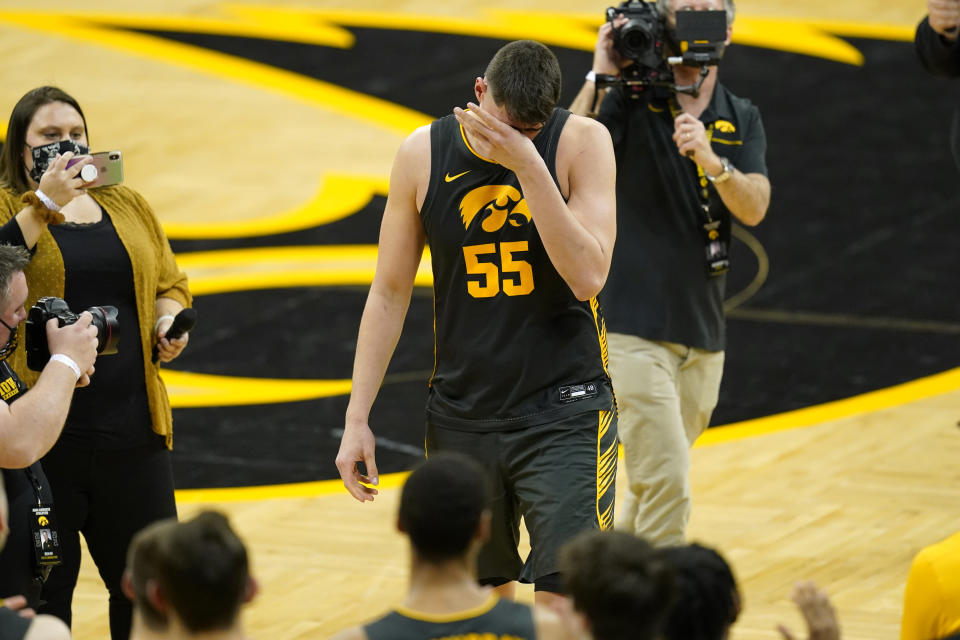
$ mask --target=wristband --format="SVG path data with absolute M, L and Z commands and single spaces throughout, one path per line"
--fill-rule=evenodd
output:
M 585 76 L 585 80 L 591 82 L 596 82 L 596 75 L 595 71 L 591 69 Z
M 43 192 L 38 188 L 34 192 L 39 200 L 49 209 L 55 212 L 60 212 L 62 208 L 61 206 L 57 204 Z
M 81 379 L 82 373 L 79 367 L 75 361 L 67 355 L 60 353 L 51 354 L 50 362 L 59 362 L 67 366 L 72 369 L 76 376 L 77 380 Z
M 38 189 L 35 191 L 28 191 L 21 196 L 21 202 L 32 207 L 42 222 L 48 224 L 60 224 L 65 221 L 65 217 L 60 211 L 61 207 L 57 205 L 47 196 Z M 54 208 L 47 206 L 47 202 L 49 202 Z
M 174 320 L 174 315 L 166 314 L 159 317 L 155 323 L 154 329 L 154 333 L 156 333 L 158 329 L 159 325 L 163 320 L 168 319 L 172 321 Z

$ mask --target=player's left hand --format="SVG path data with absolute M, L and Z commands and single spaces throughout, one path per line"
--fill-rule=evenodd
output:
M 712 167 L 720 164 L 720 160 L 712 150 L 703 122 L 688 113 L 682 113 L 675 120 L 675 130 L 673 138 L 681 155 L 691 158 L 694 162 L 708 170 Z
M 469 102 L 466 110 L 457 107 L 453 108 L 455 116 L 465 130 L 476 153 L 515 172 L 522 169 L 526 163 L 540 158 L 530 138 L 493 115 L 485 111 L 479 105 Z

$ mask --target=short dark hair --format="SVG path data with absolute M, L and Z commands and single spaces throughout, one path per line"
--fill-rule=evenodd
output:
M 134 594 L 134 602 L 149 627 L 155 630 L 164 630 L 168 623 L 167 617 L 152 606 L 147 596 L 147 583 L 152 580 L 158 585 L 160 592 L 189 631 L 195 633 L 230 629 L 235 624 L 246 593 L 249 577 L 248 555 L 243 543 L 231 528 L 226 517 L 219 512 L 205 511 L 189 521 L 163 520 L 148 526 L 134 537 L 128 553 L 127 565 Z
M 561 88 L 561 71 L 556 57 L 550 49 L 541 43 L 530 40 L 521 40 L 511 42 L 499 49 L 487 66 L 484 77 L 489 86 L 494 102 L 505 109 L 510 116 L 523 124 L 532 125 L 546 121 L 559 101 Z
M 652 640 L 659 637 L 665 617 L 674 597 L 672 570 L 648 543 L 637 537 L 623 532 L 593 530 L 579 535 L 561 549 L 559 567 L 568 594 L 572 599 L 574 608 L 586 616 L 591 628 L 591 635 L 596 640 Z
M 55 86 L 41 86 L 26 93 L 17 103 L 12 110 L 8 124 L 6 138 L 3 148 L 0 152 L 0 184 L 18 194 L 27 191 L 30 187 L 22 158 L 23 148 L 26 143 L 26 136 L 29 125 L 38 109 L 47 104 L 55 102 L 63 102 L 73 107 L 78 113 L 83 121 L 85 130 L 87 129 L 85 117 L 77 101 L 72 96 Z
M 30 261 L 30 254 L 26 249 L 20 246 L 15 246 L 4 244 L 0 244 L 0 315 L 2 315 L 10 301 L 10 287 L 11 281 L 15 274 L 25 270 Z
M 438 564 L 465 555 L 477 533 L 483 512 L 489 509 L 491 499 L 488 480 L 481 467 L 471 459 L 456 453 L 434 454 L 411 473 L 404 485 L 401 493 L 398 520 L 399 529 L 407 535 L 419 560 Z
M 740 613 L 741 603 L 738 587 L 730 566 L 716 550 L 694 543 L 688 545 L 661 548 L 658 553 L 673 567 L 678 597 L 667 621 L 664 636 L 665 640 L 721 640 L 726 637 L 727 630 L 736 620 Z

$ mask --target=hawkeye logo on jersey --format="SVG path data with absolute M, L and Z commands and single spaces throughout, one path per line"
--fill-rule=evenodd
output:
M 495 232 L 501 229 L 506 222 L 517 228 L 530 221 L 532 217 L 523 196 L 515 187 L 508 185 L 486 185 L 471 190 L 460 202 L 459 211 L 465 227 L 468 231 L 472 222 L 479 214 L 481 218 L 481 228 L 487 232 Z

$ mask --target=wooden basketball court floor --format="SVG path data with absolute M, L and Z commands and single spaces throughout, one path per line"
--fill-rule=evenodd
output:
M 161 213 L 170 237 L 219 237 L 303 226 L 314 201 L 334 202 L 320 216 L 332 219 L 352 209 L 333 186 L 338 175 L 366 176 L 365 193 L 382 193 L 395 149 L 405 134 L 421 122 L 416 114 L 397 111 L 390 126 L 374 126 L 361 111 L 383 105 L 365 105 L 329 86 L 308 85 L 268 70 L 170 44 L 162 45 L 92 26 L 83 17 L 142 19 L 145 28 L 201 28 L 236 33 L 248 28 L 309 42 L 339 42 L 345 36 L 337 26 L 304 28 L 297 12 L 360 11 L 400 21 L 429 17 L 491 20 L 497 9 L 538 15 L 525 28 L 564 34 L 559 23 L 544 24 L 543 12 L 595 20 L 566 38 L 566 45 L 591 49 L 596 16 L 606 4 L 581 0 L 439 3 L 422 1 L 310 2 L 168 0 L 142 7 L 116 1 L 90 0 L 82 5 L 58 0 L 44 3 L 0 1 L 1 113 L 6 114 L 25 88 L 48 82 L 75 88 L 95 137 L 125 141 L 125 149 L 144 149 L 127 164 L 127 177 Z M 919 549 L 960 529 L 960 369 L 867 395 L 709 431 L 693 453 L 694 508 L 689 537 L 720 548 L 734 566 L 745 596 L 745 609 L 733 637 L 746 640 L 778 637 L 775 624 L 803 627 L 788 597 L 794 581 L 811 578 L 830 592 L 848 640 L 897 637 L 904 582 L 911 558 Z M 243 618 L 252 638 L 317 638 L 365 620 L 401 599 L 407 562 L 402 541 L 392 528 L 400 476 L 390 476 L 375 504 L 356 504 L 335 481 L 241 489 L 184 491 L 177 494 L 182 518 L 209 506 L 226 511 L 249 545 L 262 592 Z M 907 40 L 925 8 L 922 0 L 825 1 L 742 0 L 738 3 L 740 32 L 761 41 L 766 27 L 821 27 L 843 33 L 881 33 Z M 196 293 L 241 287 L 238 281 L 270 281 L 289 266 L 275 256 L 269 268 L 255 261 L 197 263 L 186 266 Z M 91 560 L 86 556 L 74 604 L 75 638 L 107 638 L 105 592 Z M 349 135 L 352 155 L 301 154 L 303 140 L 335 141 Z M 167 379 L 174 397 L 226 392 L 174 376 Z M 342 270 L 370 271 L 370 258 L 357 258 Z M 244 154 L 245 139 L 272 141 Z M 314 285 L 330 274 L 310 277 Z M 318 187 L 317 174 L 329 178 Z

